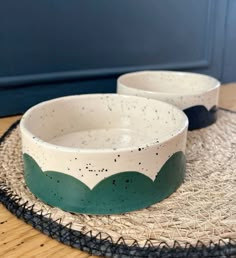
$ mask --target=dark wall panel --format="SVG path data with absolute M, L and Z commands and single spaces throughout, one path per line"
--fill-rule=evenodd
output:
M 167 69 L 186 70 L 207 73 L 221 79 L 224 44 L 226 9 L 228 1 L 214 0 L 145 0 L 126 0 L 114 1 L 108 0 L 92 1 L 72 0 L 68 1 L 56 0 L 45 1 L 15 0 L 0 2 L 0 116 L 22 112 L 30 106 L 43 100 L 65 94 L 103 92 L 110 92 L 115 91 L 116 78 L 119 74 L 135 70 L 154 69 Z M 25 101 L 19 94 L 26 96 Z
M 115 93 L 115 79 L 105 78 L 107 79 L 91 80 L 87 80 L 68 82 L 54 84 L 54 83 L 47 84 L 41 85 L 35 85 L 25 86 L 13 88 L 6 88 L 0 92 L 0 117 L 12 114 L 20 114 L 33 105 L 43 101 L 58 97 L 65 96 L 80 94 L 97 93 Z
M 6 1 L 1 9 L 0 24 L 0 31 L 1 39 L 0 44 L 1 66 L 0 77 L 34 74 L 47 73 L 65 71 L 130 66 L 138 66 L 176 63 L 178 64 L 187 62 L 196 63 L 206 60 L 207 35 L 209 27 L 208 16 L 210 12 L 209 1 L 177 1 L 169 0 L 161 1 L 151 0 L 145 1 L 127 0 L 113 1 L 108 0 L 92 1 L 35 1 L 23 0 L 14 4 L 10 1 Z M 188 5 L 180 4 L 181 2 Z
M 225 40 L 225 50 L 223 63 L 223 67 L 222 71 L 223 75 L 222 77 L 224 81 L 228 82 L 232 82 L 232 81 L 236 82 L 236 1 L 234 0 L 230 0 L 228 3 L 227 21 L 226 25 Z

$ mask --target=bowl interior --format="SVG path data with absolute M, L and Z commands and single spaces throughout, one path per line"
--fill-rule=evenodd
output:
M 142 72 L 138 72 L 126 74 L 122 76 L 118 79 L 119 84 L 128 87 L 135 89 L 152 92 L 157 92 L 161 94 L 177 94 L 182 93 L 180 94 L 186 95 L 208 91 L 215 88 L 219 87 L 219 81 L 212 77 L 205 75 L 194 73 L 181 72 L 165 71 L 146 71 Z
M 87 95 L 83 95 L 60 98 L 38 104 L 26 112 L 22 119 L 21 126 L 22 130 L 32 137 L 36 137 L 41 141 L 58 146 L 62 146 L 71 148 L 90 149 L 96 150 L 103 149 L 131 148 L 137 146 L 141 146 L 163 141 L 177 134 L 187 126 L 187 119 L 183 112 L 179 110 L 175 107 L 166 103 L 154 100 L 132 96 L 128 96 L 113 94 L 91 94 Z

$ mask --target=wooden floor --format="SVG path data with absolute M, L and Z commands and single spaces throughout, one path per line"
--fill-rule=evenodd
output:
M 62 244 L 48 237 L 26 224 L 22 221 L 18 219 L 13 215 L 0 203 L 0 258 L 44 258 L 48 257 L 63 258 L 67 257 L 71 258 L 75 257 L 80 258 L 88 258 L 96 257 L 72 248 Z M 220 98 L 220 106 L 224 108 L 230 109 L 236 111 L 236 84 L 232 83 L 221 87 L 221 91 Z M 14 116 L 0 119 L 0 135 L 3 134 L 12 123 L 20 118 L 20 116 Z

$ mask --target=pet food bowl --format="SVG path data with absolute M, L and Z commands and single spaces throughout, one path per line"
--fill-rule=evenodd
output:
M 189 130 L 199 129 L 213 124 L 217 118 L 217 110 L 220 82 L 214 78 L 206 75 L 194 73 L 167 71 L 140 71 L 142 72 L 137 72 L 125 74 L 119 77 L 117 83 L 117 92 L 120 94 L 133 95 L 156 99 L 167 102 L 176 106 L 183 110 L 189 119 Z
M 176 190 L 183 180 L 185 171 L 185 151 L 188 120 L 184 113 L 176 107 L 166 103 L 150 99 L 133 96 L 129 96 L 114 94 L 90 94 L 86 95 L 71 96 L 55 99 L 38 104 L 27 111 L 22 118 L 20 125 L 22 140 L 25 180 L 28 187 L 34 195 L 49 205 L 58 207 L 66 211 L 91 214 L 117 214 L 144 208 L 164 199 Z

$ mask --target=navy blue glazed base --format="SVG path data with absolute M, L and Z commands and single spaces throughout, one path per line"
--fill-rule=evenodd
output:
M 187 116 L 189 120 L 189 125 L 188 130 L 192 130 L 204 128 L 216 122 L 217 118 L 217 112 L 218 108 L 215 106 L 214 106 L 208 111 L 206 107 L 202 105 L 197 105 L 199 106 L 194 106 L 183 110 L 184 112 Z

